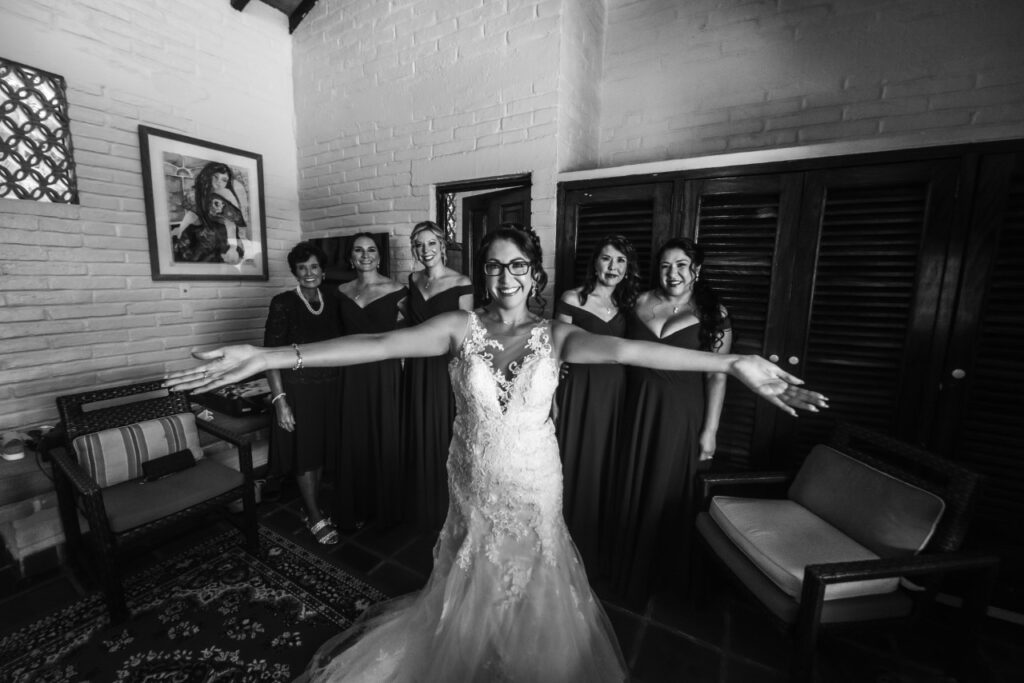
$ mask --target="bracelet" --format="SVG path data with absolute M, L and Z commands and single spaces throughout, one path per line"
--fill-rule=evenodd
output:
M 277 400 L 285 397 L 286 393 L 285 392 L 281 392 L 274 396 L 271 400 L 271 404 L 275 404 Z
M 293 371 L 297 371 L 303 369 L 303 358 L 298 346 L 298 345 L 293 343 L 292 345 L 296 355 L 296 360 L 294 365 L 292 368 Z

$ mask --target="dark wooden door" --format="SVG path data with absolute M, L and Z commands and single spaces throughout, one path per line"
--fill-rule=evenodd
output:
M 683 211 L 683 233 L 698 240 L 705 250 L 705 263 L 701 274 L 710 280 L 728 310 L 733 330 L 733 352 L 778 357 L 786 346 L 785 325 L 790 305 L 788 299 L 793 258 L 798 246 L 792 242 L 796 236 L 802 178 L 798 173 L 696 180 L 686 183 Z M 777 420 L 785 418 L 734 380 L 729 379 L 718 437 L 717 468 L 736 469 L 766 465 Z
M 995 604 L 1024 613 L 1024 480 L 1024 399 L 1020 398 L 1024 380 L 1024 170 L 1024 154 L 1000 154 L 982 158 L 975 193 L 974 208 L 964 254 L 960 291 L 949 348 L 935 385 L 941 390 L 940 417 L 933 432 L 931 447 L 987 477 L 968 536 L 968 546 L 1000 554 L 1002 562 Z
M 525 227 L 531 227 L 530 187 L 518 187 L 509 189 L 469 196 L 462 199 L 462 221 L 464 265 L 464 272 L 472 277 L 471 269 L 474 262 L 476 249 L 485 234 L 495 229 L 502 223 L 515 223 Z
M 785 460 L 799 459 L 832 430 L 837 420 L 845 420 L 916 442 L 922 426 L 932 422 L 930 393 L 933 382 L 928 376 L 933 359 L 944 352 L 945 335 L 937 328 L 945 258 L 950 241 L 959 163 L 954 159 L 840 169 L 807 174 L 793 264 L 785 349 L 779 363 L 831 398 L 831 410 L 778 423 L 774 442 Z
M 707 251 L 706 272 L 729 309 L 734 328 L 736 352 L 762 354 L 830 397 L 832 409 L 792 419 L 733 383 L 729 386 L 719 439 L 723 466 L 754 467 L 794 465 L 842 419 L 914 440 L 923 419 L 929 360 L 942 351 L 934 336 L 958 165 L 952 161 L 879 165 L 814 172 L 689 181 L 683 229 L 696 237 Z

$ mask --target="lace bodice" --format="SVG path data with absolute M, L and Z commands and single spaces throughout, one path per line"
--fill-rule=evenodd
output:
M 448 465 L 454 509 L 460 523 L 468 525 L 465 543 L 457 555 L 460 566 L 467 569 L 480 550 L 494 562 L 502 561 L 501 547 L 508 541 L 526 542 L 538 556 L 554 563 L 550 542 L 556 520 L 560 520 L 562 480 L 553 426 L 549 418 L 552 397 L 558 382 L 558 366 L 551 354 L 549 321 L 541 321 L 530 333 L 522 354 L 502 368 L 494 367 L 495 354 L 504 355 L 504 345 L 490 337 L 474 313 L 470 314 L 469 331 L 460 349 L 448 366 L 458 407 Z M 508 567 L 509 597 L 514 597 L 517 589 L 528 577 L 513 575 L 522 568 Z M 476 534 L 473 525 L 483 525 Z

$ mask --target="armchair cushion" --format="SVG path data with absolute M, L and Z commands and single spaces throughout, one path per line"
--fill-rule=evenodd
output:
M 102 494 L 111 530 L 115 533 L 121 533 L 155 520 L 163 518 L 241 486 L 244 478 L 242 474 L 209 459 L 202 459 L 195 466 L 152 482 L 141 480 L 127 481 L 104 489 Z
M 709 508 L 710 516 L 732 542 L 776 585 L 789 596 L 800 599 L 805 566 L 812 564 L 877 559 L 878 555 L 863 546 L 795 501 L 782 499 L 759 499 L 715 496 Z M 899 577 L 834 584 L 826 587 L 825 600 L 887 593 L 896 590 L 899 581 Z
M 143 476 L 140 463 L 188 448 L 197 460 L 203 457 L 194 415 L 187 412 L 166 417 L 135 423 L 122 427 L 109 429 L 80 436 L 74 439 L 73 444 L 79 463 L 94 479 L 102 489 Z
M 924 548 L 934 533 L 945 509 L 945 501 L 932 493 L 885 473 L 828 446 L 816 445 L 807 457 L 789 490 L 789 498 L 799 504 L 880 557 L 901 557 L 915 554 Z

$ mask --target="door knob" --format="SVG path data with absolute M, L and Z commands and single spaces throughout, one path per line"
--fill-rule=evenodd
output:
M 788 359 L 788 363 L 791 365 L 795 365 L 799 363 L 799 358 L 796 356 L 790 356 Z
M 957 368 L 952 371 L 951 375 L 955 379 L 962 379 L 966 376 L 966 372 L 961 368 Z
M 779 356 L 776 354 L 771 354 L 768 358 L 771 362 L 776 363 L 779 361 Z

